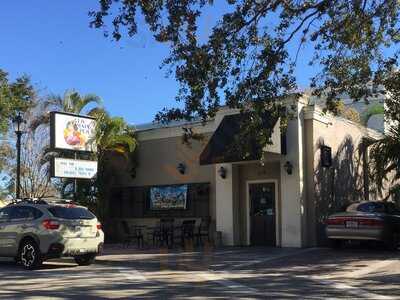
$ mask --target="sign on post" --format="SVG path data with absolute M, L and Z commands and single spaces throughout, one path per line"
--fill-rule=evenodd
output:
M 69 178 L 87 179 L 91 179 L 95 177 L 97 173 L 97 168 L 98 166 L 97 161 L 81 160 L 70 159 L 60 158 L 54 158 L 52 165 L 52 177 Z
M 52 149 L 59 150 L 66 150 L 90 152 L 96 152 L 95 139 L 95 133 L 96 121 L 94 118 L 66 113 L 60 112 L 51 112 L 50 119 L 50 142 Z

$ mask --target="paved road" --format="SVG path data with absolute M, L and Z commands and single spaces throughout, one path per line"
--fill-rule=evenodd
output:
M 366 250 L 354 248 L 337 251 L 326 249 L 231 248 L 216 251 L 209 249 L 203 252 L 188 252 L 182 253 L 165 251 L 141 253 L 133 251 L 123 254 L 120 249 L 109 250 L 109 254 L 99 257 L 95 265 L 88 267 L 77 267 L 70 259 L 47 263 L 39 270 L 28 272 L 10 262 L 4 261 L 0 262 L 0 299 L 196 299 L 378 299 L 400 299 L 400 253 L 377 250 Z

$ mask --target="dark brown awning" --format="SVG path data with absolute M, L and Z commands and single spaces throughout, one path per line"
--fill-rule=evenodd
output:
M 286 150 L 285 143 L 285 138 L 281 134 L 278 118 L 270 117 L 265 120 L 264 125 L 272 130 L 272 144 L 265 147 L 260 146 L 254 138 L 248 137 L 246 141 L 247 150 L 242 150 L 238 138 L 244 118 L 248 118 L 248 116 L 243 114 L 234 114 L 225 116 L 207 144 L 200 156 L 200 165 L 206 165 L 220 163 L 225 163 L 258 160 L 261 158 L 260 154 L 262 151 L 285 154 Z

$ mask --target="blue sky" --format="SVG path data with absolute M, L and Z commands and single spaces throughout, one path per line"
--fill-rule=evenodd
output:
M 129 123 L 138 124 L 152 121 L 156 112 L 166 106 L 170 107 L 175 104 L 174 98 L 178 87 L 173 78 L 165 78 L 166 70 L 160 70 L 159 66 L 168 53 L 168 47 L 155 42 L 149 32 L 144 29 L 143 24 L 139 24 L 140 34 L 133 39 L 127 39 L 117 43 L 103 37 L 102 31 L 89 28 L 88 11 L 96 7 L 98 1 L 44 0 L 27 1 L 19 0 L 2 0 L 0 8 L 0 68 L 9 72 L 12 78 L 27 73 L 43 95 L 53 93 L 62 94 L 66 89 L 74 88 L 83 93 L 95 93 L 102 98 L 107 109 L 114 115 L 123 116 Z M 307 59 L 300 62 L 298 75 L 300 85 L 306 86 L 312 70 L 307 67 Z M 204 32 L 208 30 L 221 8 L 208 11 L 203 21 L 205 25 Z M 309 57 L 308 51 L 304 51 L 301 57 Z

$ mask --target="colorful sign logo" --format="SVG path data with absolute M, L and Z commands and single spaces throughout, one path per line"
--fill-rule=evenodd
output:
M 95 151 L 95 130 L 96 122 L 94 119 L 87 117 L 55 112 L 51 119 L 51 128 L 52 132 L 51 137 L 53 148 L 77 151 L 87 151 L 91 152 Z

